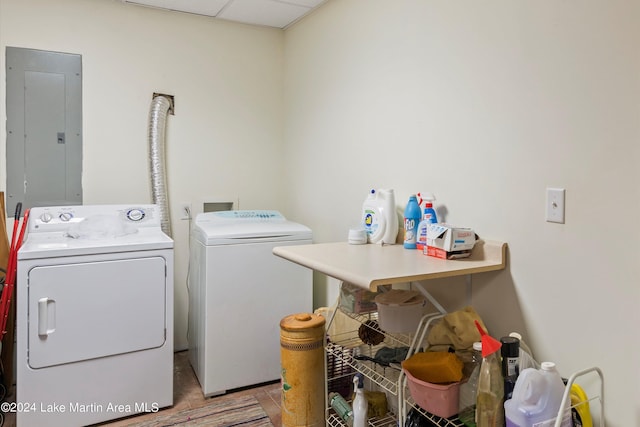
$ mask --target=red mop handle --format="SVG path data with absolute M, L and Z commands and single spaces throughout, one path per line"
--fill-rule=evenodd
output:
M 11 280 L 7 282 L 11 284 L 12 286 L 15 285 L 15 279 L 17 268 L 17 256 L 18 252 L 22 245 L 24 237 L 25 231 L 26 230 L 29 217 L 30 209 L 27 209 L 25 212 L 18 239 L 15 243 L 13 254 L 13 258 L 11 267 L 9 271 Z
M 9 277 L 13 260 L 15 256 L 16 235 L 20 221 L 20 215 L 22 206 L 22 202 L 18 202 L 16 206 L 11 241 L 9 253 L 9 257 L 7 266 L 7 270 L 6 274 L 7 276 L 5 279 L 5 284 L 9 283 Z
M 29 214 L 29 209 L 26 210 L 18 238 L 16 241 L 16 232 L 20 221 L 19 217 L 22 203 L 18 203 L 15 216 L 13 229 L 12 242 L 5 281 L 5 285 L 0 298 L 0 341 L 6 332 L 6 326 L 11 305 L 11 300 L 14 289 L 17 264 L 17 253 L 22 244 Z
M 12 268 L 15 249 L 15 245 L 16 235 L 18 228 L 22 203 L 18 201 L 16 208 L 14 218 L 13 228 L 9 251 L 9 255 L 7 265 L 5 276 L 5 287 L 10 283 L 11 277 L 11 272 Z M 6 301 L 5 293 L 3 292 L 0 298 L 0 313 L 4 313 L 4 305 L 6 304 L 5 299 Z
M 28 222 L 30 211 L 30 209 L 26 209 L 24 214 L 23 221 L 21 227 L 18 241 L 18 245 L 16 249 L 16 254 L 17 252 L 21 247 L 23 243 L 24 237 Z M 16 260 L 17 259 L 17 255 L 16 256 Z

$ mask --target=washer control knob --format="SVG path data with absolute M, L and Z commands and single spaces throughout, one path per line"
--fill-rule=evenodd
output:
M 52 219 L 52 215 L 48 213 L 44 212 L 46 213 L 41 214 L 40 219 L 43 223 L 47 223 L 51 221 Z
M 67 222 L 73 218 L 73 214 L 69 212 L 64 212 L 59 215 L 60 220 L 64 222 Z
M 145 216 L 145 212 L 141 209 L 132 209 L 127 212 L 127 218 L 132 221 L 141 221 Z

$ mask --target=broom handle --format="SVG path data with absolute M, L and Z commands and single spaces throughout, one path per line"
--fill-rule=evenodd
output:
M 5 285 L 0 300 L 0 341 L 6 332 L 6 325 L 10 308 L 10 303 L 13 292 L 17 263 L 17 252 L 21 245 L 24 234 L 25 226 L 28 219 L 28 209 L 25 213 L 25 217 L 20 232 L 19 241 L 16 240 L 16 236 L 20 220 L 20 213 L 23 204 L 19 202 L 16 206 L 12 236 L 12 240 L 10 249 L 7 272 L 5 278 Z
M 27 228 L 28 219 L 29 217 L 30 209 L 27 209 L 24 215 L 22 224 L 21 224 L 19 236 L 15 244 L 13 257 L 13 261 L 9 273 L 10 273 L 11 281 L 9 282 L 11 286 L 15 285 L 15 279 L 17 268 L 17 254 L 22 245 L 26 228 Z
M 16 208 L 13 227 L 11 244 L 9 257 L 7 269 L 7 276 L 5 281 L 5 285 L 13 283 L 14 277 L 15 264 L 17 256 L 17 241 L 16 237 L 20 222 L 20 215 L 22 206 L 22 202 L 17 202 Z M 1 314 L 4 311 L 0 311 Z

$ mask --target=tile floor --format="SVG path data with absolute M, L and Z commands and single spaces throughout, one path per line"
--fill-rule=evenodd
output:
M 221 399 L 231 394 L 249 394 L 254 396 L 261 405 L 275 427 L 281 427 L 280 388 L 280 381 L 249 388 L 231 391 L 225 395 L 208 398 L 204 397 L 200 386 L 188 360 L 188 351 L 176 352 L 174 358 L 174 406 L 159 411 L 163 413 L 181 410 L 187 408 L 194 408 L 204 406 L 213 399 Z M 102 423 L 98 426 L 118 427 L 126 425 L 131 425 L 132 421 L 153 419 L 157 414 L 151 413 L 129 417 L 111 422 Z M 5 421 L 2 427 L 16 427 L 15 414 L 5 414 Z M 8 399 L 15 398 L 15 392 Z

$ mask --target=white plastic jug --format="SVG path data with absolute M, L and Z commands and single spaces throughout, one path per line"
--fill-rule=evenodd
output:
M 565 387 L 561 377 L 553 362 L 543 362 L 540 369 L 528 368 L 521 371 L 514 387 L 512 398 L 504 403 L 505 411 L 506 427 L 544 427 L 553 426 L 558 415 Z M 569 406 L 562 411 L 563 416 L 562 427 L 571 427 L 572 423 Z
M 367 233 L 369 243 L 374 243 L 395 244 L 398 233 L 398 217 L 396 211 L 394 189 L 381 189 L 379 190 L 372 190 L 363 204 L 363 210 L 362 221 Z

